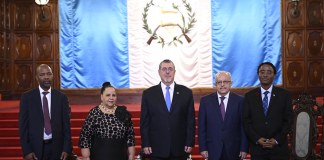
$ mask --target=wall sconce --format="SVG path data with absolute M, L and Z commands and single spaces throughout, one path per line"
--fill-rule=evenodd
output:
M 298 8 L 299 4 L 299 1 L 301 0 L 291 0 L 291 1 L 293 4 L 294 5 L 292 11 L 291 10 L 291 15 L 294 17 L 298 17 L 300 14 L 300 12 Z
M 49 0 L 35 0 L 35 4 L 36 3 L 40 6 L 41 12 L 39 15 L 40 20 L 42 21 L 46 21 L 48 18 L 48 14 L 45 13 L 44 6 L 48 4 Z

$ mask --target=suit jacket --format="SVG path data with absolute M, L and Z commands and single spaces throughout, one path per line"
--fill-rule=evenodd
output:
M 248 141 L 243 128 L 242 116 L 243 114 L 243 97 L 231 92 L 230 92 L 226 110 L 225 114 L 225 118 L 223 121 L 220 109 L 217 92 L 215 92 L 201 98 L 199 110 L 198 121 L 198 134 L 199 148 L 200 152 L 204 151 L 208 151 L 208 160 L 219 160 L 221 157 L 222 151 L 227 153 L 228 158 L 232 160 L 239 159 L 238 154 L 239 156 L 240 151 L 248 152 Z
M 194 102 L 193 98 L 192 91 L 186 87 L 182 85 L 175 84 L 172 102 L 170 112 L 168 111 L 160 84 L 143 91 L 142 101 L 141 108 L 141 113 L 140 126 L 142 142 L 142 147 L 152 147 L 152 156 L 167 157 L 171 155 L 176 156 L 185 156 L 186 154 L 184 151 L 185 146 L 189 146 L 193 147 L 195 140 L 195 123 Z
M 252 156 L 275 158 L 288 158 L 289 154 L 288 148 L 287 135 L 290 130 L 291 126 L 292 118 L 292 102 L 290 94 L 284 89 L 273 86 L 271 94 L 270 103 L 269 103 L 267 116 L 265 116 L 263 112 L 262 97 L 261 88 L 257 88 L 250 91 L 245 95 L 243 120 L 244 122 L 244 128 L 248 137 L 250 142 L 251 152 Z M 266 139 L 274 138 L 279 144 L 272 149 L 264 149 L 256 143 L 260 137 L 268 138 Z
M 23 155 L 24 156 L 32 152 L 34 152 L 39 160 L 42 156 L 43 141 L 44 127 L 44 122 L 42 106 L 41 98 L 39 88 L 35 88 L 25 93 L 21 96 L 20 103 L 19 122 L 20 142 L 22 147 Z M 51 117 L 52 139 L 53 159 L 60 159 L 61 153 L 64 151 L 71 154 L 72 148 L 70 126 L 70 110 L 67 97 L 62 93 L 57 90 L 53 89 L 51 91 Z

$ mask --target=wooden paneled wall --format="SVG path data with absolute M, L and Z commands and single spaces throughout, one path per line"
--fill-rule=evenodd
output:
M 11 62 L 10 53 L 10 39 L 9 22 L 8 24 L 9 18 L 9 6 L 6 1 L 1 1 L 0 4 L 0 93 L 3 94 L 8 94 L 10 90 L 10 72 L 11 74 L 10 67 Z
M 40 64 L 44 63 L 50 65 L 53 69 L 55 73 L 55 78 L 54 87 L 59 89 L 59 66 L 58 25 L 57 0 L 50 0 L 49 4 L 43 7 L 37 5 L 34 0 L 27 1 L 25 0 L 5 0 L 0 2 L 1 9 L 0 20 L 1 24 L 0 29 L 1 38 L 0 43 L 1 47 L 0 58 L 0 77 L 1 75 L 0 90 L 4 97 L 5 96 L 19 95 L 23 92 L 32 88 L 37 85 L 35 78 L 35 68 Z
M 43 7 L 38 6 L 33 0 L 2 0 L 0 3 L 0 92 L 5 99 L 16 99 L 23 92 L 37 86 L 35 78 L 35 68 L 42 63 L 48 64 L 53 68 L 55 77 L 54 84 L 54 88 L 60 88 L 59 45 L 58 8 L 58 0 L 50 0 L 49 4 Z M 282 42 L 283 86 L 296 95 L 305 91 L 313 95 L 324 95 L 324 54 L 323 47 L 324 43 L 323 4 L 324 0 L 300 0 L 298 3 L 291 0 L 282 0 L 282 16 L 281 20 L 282 26 Z M 100 93 L 97 88 L 92 90 L 63 90 L 72 97 L 85 96 L 96 96 Z M 125 99 L 132 99 L 138 102 L 142 89 L 122 89 L 118 92 L 125 96 Z M 198 99 L 203 95 L 212 92 L 211 88 L 201 88 L 193 90 Z M 252 88 L 241 88 L 234 91 L 243 94 Z
M 323 0 L 299 0 L 299 2 L 294 2 L 291 0 L 284 0 L 282 4 L 282 52 L 284 87 L 294 92 L 300 92 L 305 91 L 311 94 L 324 95 L 324 41 L 324 25 Z

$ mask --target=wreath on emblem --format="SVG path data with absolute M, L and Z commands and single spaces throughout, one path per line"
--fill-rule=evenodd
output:
M 173 45 L 177 46 L 177 43 L 183 44 L 182 40 L 180 38 L 184 37 L 189 44 L 192 40 L 188 37 L 187 33 L 189 33 L 194 26 L 197 21 L 195 18 L 195 12 L 193 12 L 190 3 L 187 2 L 187 0 L 182 0 L 182 2 L 187 12 L 188 17 L 186 19 L 184 15 L 180 10 L 178 5 L 172 4 L 172 8 L 177 10 L 181 15 L 182 23 L 182 25 L 178 24 L 177 25 L 181 30 L 181 31 L 180 35 L 175 36 L 171 41 L 165 41 L 165 40 L 162 35 L 157 35 L 157 30 L 162 26 L 160 25 L 159 25 L 155 28 L 153 32 L 148 24 L 148 12 L 151 6 L 154 6 L 153 0 L 151 0 L 151 1 L 147 3 L 142 14 L 143 18 L 143 28 L 147 33 L 151 34 L 151 36 L 147 42 L 149 46 L 153 40 L 158 40 L 157 44 L 158 43 L 162 43 L 161 44 L 163 48 L 166 45 L 170 46 L 170 45 L 174 44 Z

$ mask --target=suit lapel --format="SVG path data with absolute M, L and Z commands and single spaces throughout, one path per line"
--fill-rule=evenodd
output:
M 277 90 L 277 89 L 274 85 L 271 93 L 271 95 L 270 100 L 268 108 L 268 116 L 270 111 L 271 113 L 271 111 L 274 106 L 274 105 L 276 102 L 277 96 L 276 98 Z
M 234 102 L 233 97 L 231 92 L 230 92 L 226 108 L 225 117 L 225 118 L 224 122 L 228 120 L 232 114 L 234 108 L 233 107 L 233 106 L 237 107 L 234 105 Z
M 40 94 L 40 90 L 38 89 L 39 88 L 35 89 L 33 94 L 35 95 L 32 97 L 35 97 L 36 106 L 38 111 L 39 111 L 39 113 L 43 115 L 42 101 L 41 98 L 42 98 Z
M 180 96 L 181 92 L 180 89 L 176 83 L 175 82 L 173 93 L 172 101 L 170 110 L 170 114 L 175 108 L 176 105 L 177 107 L 177 103 L 179 103 L 180 98 L 181 100 Z
M 165 98 L 163 94 L 163 92 L 161 86 L 161 81 L 156 87 L 156 96 L 157 104 L 162 104 L 160 105 L 164 108 L 162 110 L 166 112 L 169 112 L 167 108 L 166 101 L 165 103 Z M 172 100 L 171 107 L 172 109 L 173 102 Z
M 51 90 L 51 110 L 50 115 L 51 113 L 51 120 L 52 118 L 52 114 L 55 113 L 56 107 L 53 106 L 56 106 L 57 101 L 58 102 L 57 98 L 56 93 L 52 88 Z
M 218 92 L 213 93 L 212 102 L 211 100 L 212 108 L 213 106 L 216 111 L 217 116 L 216 114 L 216 116 L 219 120 L 220 122 L 224 122 L 223 121 L 222 117 L 219 102 L 220 104 L 217 93 Z M 226 116 L 226 111 L 225 114 Z
M 256 102 L 255 100 L 257 108 L 255 109 L 259 110 L 264 116 L 264 111 L 263 107 L 262 98 L 261 88 L 258 88 L 255 93 L 255 97 L 257 100 Z

